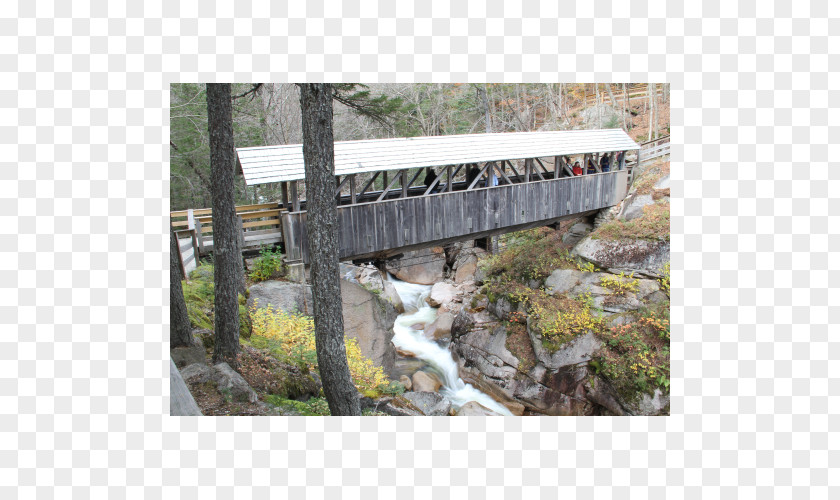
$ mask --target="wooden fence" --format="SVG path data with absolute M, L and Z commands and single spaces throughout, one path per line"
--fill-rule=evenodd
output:
M 670 136 L 664 136 L 645 143 L 640 144 L 639 157 L 640 162 L 670 154 Z
M 176 241 L 179 248 L 179 256 L 182 272 L 184 276 L 197 267 L 198 261 L 198 244 L 195 230 L 188 229 L 175 230 Z
M 236 212 L 242 233 L 241 241 L 243 250 L 258 248 L 263 245 L 272 245 L 282 241 L 281 222 L 281 215 L 287 211 L 275 203 L 236 206 Z M 202 256 L 212 251 L 213 243 L 212 209 L 205 208 L 176 211 L 170 213 L 172 227 L 177 231 L 186 230 L 194 232 L 198 253 Z

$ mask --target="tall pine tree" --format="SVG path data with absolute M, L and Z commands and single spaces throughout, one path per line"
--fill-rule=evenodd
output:
M 235 169 L 232 117 L 231 84 L 207 84 L 208 123 L 211 155 L 213 250 L 215 264 L 214 273 L 214 290 L 215 344 L 212 363 L 227 362 L 233 369 L 238 369 L 239 337 L 239 314 L 238 293 L 243 285 L 240 281 L 243 275 L 241 250 L 235 210 L 234 193 Z
M 337 212 L 335 204 L 335 188 L 332 110 L 333 90 L 331 84 L 300 84 L 304 159 L 306 181 L 307 211 L 306 225 L 311 268 L 317 360 L 325 395 L 332 415 L 360 415 L 360 406 L 358 394 L 351 377 L 346 356 L 338 258 Z

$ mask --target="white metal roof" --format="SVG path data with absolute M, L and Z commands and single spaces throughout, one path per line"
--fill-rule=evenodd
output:
M 620 129 L 474 134 L 351 141 L 334 142 L 335 174 L 340 175 L 422 167 L 437 167 L 456 164 L 564 155 L 632 150 L 639 149 L 639 145 Z M 289 145 L 237 148 L 237 154 L 247 185 L 251 185 L 305 179 L 302 144 Z

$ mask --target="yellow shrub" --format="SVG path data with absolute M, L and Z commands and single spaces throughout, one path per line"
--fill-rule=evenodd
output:
M 373 364 L 372 360 L 362 355 L 356 338 L 345 338 L 345 344 L 350 372 L 356 386 L 360 391 L 376 391 L 380 386 L 388 383 L 389 381 L 382 368 Z
M 305 364 L 311 369 L 317 369 L 317 361 L 313 318 L 305 316 L 290 314 L 281 310 L 276 311 L 270 306 L 259 309 L 252 309 L 253 337 L 269 340 L 271 349 L 293 360 Z M 389 382 L 383 370 L 362 354 L 356 339 L 345 337 L 345 345 L 348 363 L 355 386 L 361 391 L 378 391 L 379 386 Z
M 626 275 L 623 272 L 617 276 L 611 275 L 603 276 L 600 281 L 601 286 L 611 290 L 614 294 L 619 295 L 629 292 L 634 292 L 638 290 L 638 280 L 633 278 L 633 273 Z

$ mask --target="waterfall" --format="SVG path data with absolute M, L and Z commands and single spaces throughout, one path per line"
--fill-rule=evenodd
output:
M 502 415 L 512 415 L 510 411 L 487 395 L 461 380 L 458 375 L 458 366 L 448 349 L 425 337 L 422 330 L 413 329 L 412 326 L 418 323 L 428 324 L 434 321 L 438 311 L 424 302 L 432 287 L 428 285 L 411 284 L 398 280 L 389 274 L 388 278 L 394 285 L 403 303 L 406 312 L 397 317 L 394 326 L 393 344 L 399 348 L 413 353 L 439 375 L 443 384 L 440 392 L 456 409 L 471 401 L 475 401 L 487 408 Z

